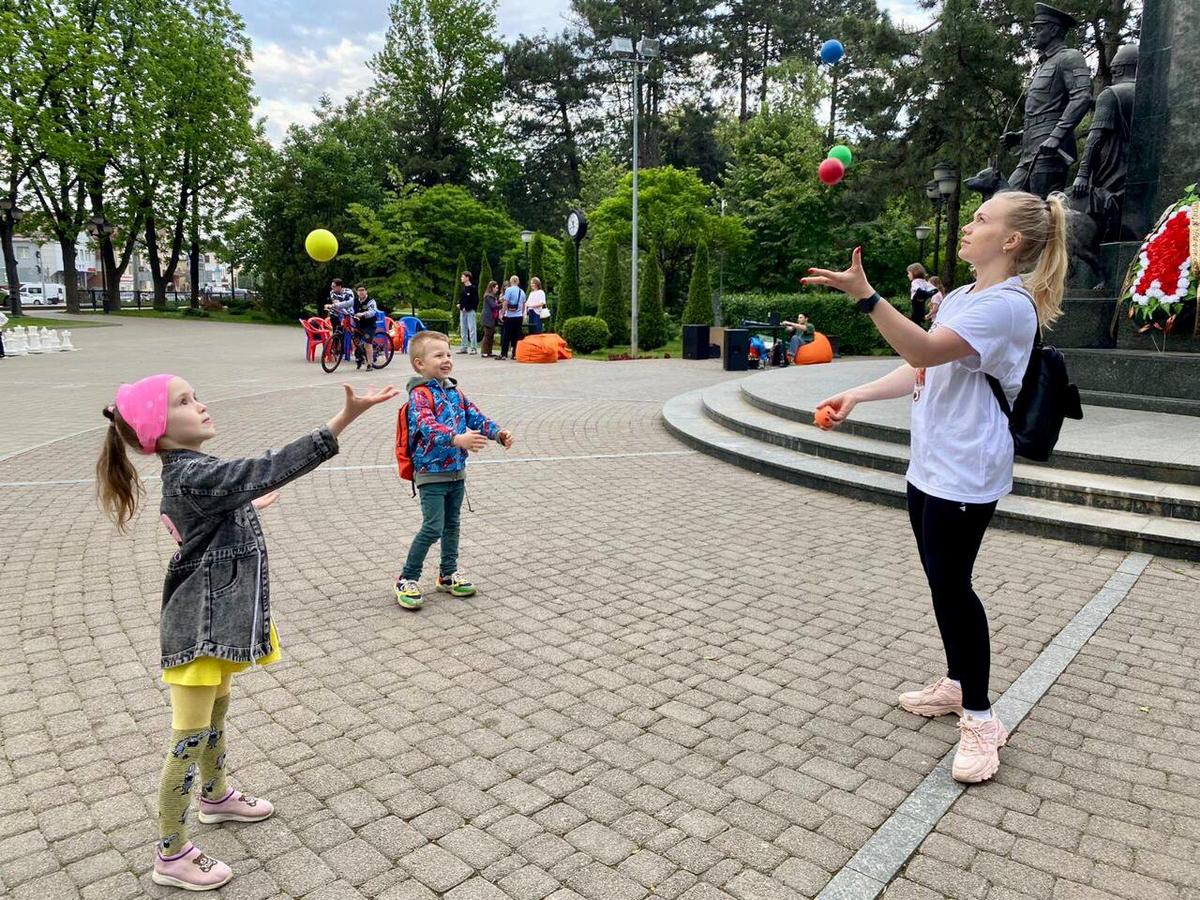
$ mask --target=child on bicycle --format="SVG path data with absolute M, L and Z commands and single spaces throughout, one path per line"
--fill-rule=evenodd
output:
M 99 502 L 122 532 L 133 518 L 145 490 L 127 450 L 161 458 L 161 519 L 179 546 L 167 566 L 160 618 L 161 677 L 170 687 L 172 729 L 159 784 L 156 852 L 151 877 L 154 883 L 194 891 L 214 890 L 232 879 L 231 867 L 204 853 L 189 840 L 188 819 L 193 792 L 200 788 L 200 823 L 259 822 L 273 815 L 271 802 L 245 794 L 228 783 L 225 721 L 233 676 L 253 665 L 267 665 L 281 658 L 270 593 L 266 546 L 257 511 L 275 502 L 277 489 L 311 471 L 338 452 L 338 435 L 368 409 L 397 396 L 394 386 L 359 396 L 346 384 L 343 409 L 325 425 L 259 458 L 223 460 L 204 453 L 200 447 L 217 433 L 207 408 L 184 379 L 164 373 L 119 386 L 114 402 L 103 411 L 109 423 L 96 471 Z
M 499 427 L 463 395 L 452 376 L 453 358 L 448 335 L 426 330 L 413 336 L 409 349 L 410 361 L 418 376 L 409 380 L 408 430 L 412 438 L 413 485 L 419 491 L 423 522 L 412 542 L 403 569 L 394 589 L 399 606 L 414 611 L 424 604 L 419 582 L 427 553 L 433 543 L 441 541 L 441 555 L 436 590 L 462 598 L 472 596 L 477 589 L 458 569 L 460 512 L 465 494 L 465 471 L 468 454 L 480 451 L 490 438 L 509 449 L 514 441 L 512 433 Z
M 350 316 L 353 322 L 354 328 L 356 367 L 361 369 L 364 364 L 369 372 L 373 368 L 374 356 L 373 344 L 376 331 L 376 314 L 378 310 L 375 300 L 368 296 L 366 285 L 360 284 L 355 287 L 355 294 L 352 298 L 332 303 L 327 307 L 332 313 Z

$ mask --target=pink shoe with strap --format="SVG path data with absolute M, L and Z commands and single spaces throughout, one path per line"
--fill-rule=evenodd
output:
M 180 853 L 165 858 L 157 852 L 151 877 L 155 884 L 196 892 L 215 890 L 229 882 L 233 876 L 231 868 L 224 863 L 206 855 L 189 841 Z
M 205 824 L 211 824 L 229 821 L 246 822 L 258 822 L 270 817 L 273 813 L 273 805 L 267 800 L 248 795 L 231 788 L 223 799 L 218 801 L 211 801 L 203 798 L 200 800 L 199 821 Z

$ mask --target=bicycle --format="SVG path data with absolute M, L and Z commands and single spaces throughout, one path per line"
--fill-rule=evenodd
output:
M 392 361 L 394 350 L 391 337 L 384 332 L 376 331 L 369 346 L 364 346 L 363 341 L 353 323 L 353 315 L 343 314 L 323 343 L 321 355 L 321 367 L 327 373 L 334 373 L 346 355 L 346 343 L 348 338 L 350 343 L 350 353 L 356 360 L 361 349 L 373 368 L 378 369 L 384 368 Z

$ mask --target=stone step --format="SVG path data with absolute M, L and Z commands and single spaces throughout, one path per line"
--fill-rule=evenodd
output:
M 1068 421 L 1050 463 L 1024 463 L 1031 466 L 1059 468 L 1200 487 L 1200 427 L 1193 417 L 1146 410 L 1111 409 L 1100 406 L 1085 406 L 1083 422 Z M 876 378 L 895 365 L 891 360 L 877 363 L 853 363 L 829 367 L 829 372 L 809 373 L 788 369 L 740 380 L 746 401 L 764 411 L 800 423 L 812 423 L 815 406 L 821 399 L 851 385 Z M 840 432 L 909 445 L 907 401 L 887 401 L 858 407 L 853 418 L 842 426 Z M 851 375 L 838 375 L 838 367 Z
M 909 445 L 845 432 L 841 429 L 827 432 L 813 426 L 771 414 L 749 403 L 740 382 L 724 382 L 706 389 L 702 396 L 706 414 L 719 424 L 743 435 L 801 453 L 903 475 L 908 468 Z M 1019 461 L 1014 467 L 1014 494 L 1103 509 L 1200 522 L 1200 487 L 1104 474 L 1091 471 L 1032 465 Z
M 825 490 L 868 501 L 903 507 L 907 496 L 903 475 L 795 451 L 738 433 L 714 421 L 706 412 L 702 389 L 675 397 L 664 406 L 663 417 L 668 431 L 689 446 L 740 467 L 814 489 Z M 1000 527 L 1062 540 L 1200 561 L 1200 524 L 1191 521 L 1108 510 L 1026 496 L 1011 495 L 999 501 L 994 522 Z

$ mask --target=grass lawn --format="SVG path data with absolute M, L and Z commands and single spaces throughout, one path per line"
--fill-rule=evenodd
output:
M 73 316 L 61 318 L 55 318 L 24 315 L 20 317 L 10 317 L 7 328 L 10 329 L 15 326 L 46 328 L 57 330 L 65 328 L 71 330 L 82 328 L 114 326 L 121 323 L 106 323 L 78 320 Z
M 206 311 L 206 316 L 184 316 L 181 311 L 169 310 L 157 310 L 145 308 L 141 310 L 125 309 L 109 315 L 123 317 L 172 319 L 180 321 L 199 322 L 209 321 L 214 322 L 277 325 L 299 327 L 299 322 L 278 321 L 257 310 L 252 310 L 236 315 L 227 310 L 217 311 Z
M 682 336 L 674 338 L 664 346 L 651 351 L 639 351 L 638 358 L 662 358 L 666 356 L 677 359 L 682 357 Z M 610 355 L 629 354 L 630 345 L 617 345 L 613 347 L 599 350 L 586 354 L 575 354 L 575 358 L 600 360 L 607 361 Z

